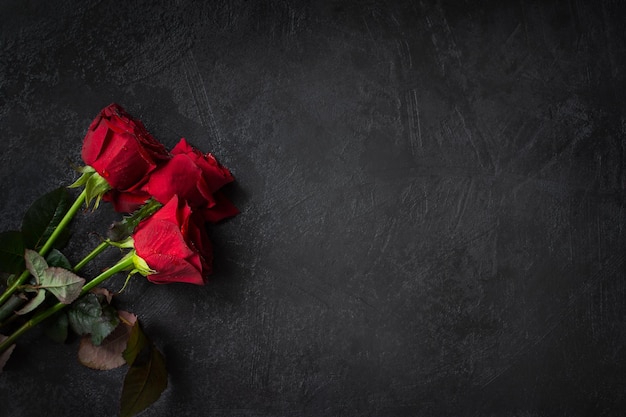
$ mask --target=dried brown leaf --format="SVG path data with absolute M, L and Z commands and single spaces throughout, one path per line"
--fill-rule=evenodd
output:
M 6 350 L 0 354 L 0 373 L 2 373 L 3 368 L 10 356 L 16 345 L 14 344 L 13 344 Z M 7 337 L 3 335 L 0 335 L 0 342 L 4 341 Z
M 126 348 L 132 327 L 136 320 L 136 316 L 125 311 L 117 311 L 120 318 L 120 323 L 112 333 L 104 339 L 99 346 L 94 345 L 89 336 L 84 336 L 81 340 L 78 353 L 78 360 L 84 365 L 90 368 L 100 370 L 110 370 L 124 365 L 126 362 L 122 354 Z
M 97 295 L 103 295 L 107 301 L 108 304 L 110 304 L 112 300 L 113 295 L 108 289 L 100 287 L 96 287 L 91 290 L 91 292 Z M 131 313 L 126 313 L 129 314 Z

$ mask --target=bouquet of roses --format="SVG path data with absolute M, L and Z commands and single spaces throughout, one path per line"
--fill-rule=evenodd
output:
M 60 187 L 34 202 L 24 215 L 21 230 L 0 233 L 0 272 L 7 278 L 0 300 L 0 373 L 9 358 L 19 337 L 35 325 L 45 322 L 47 334 L 56 341 L 64 342 L 71 331 L 81 336 L 78 356 L 81 363 L 95 369 L 111 369 L 127 364 L 128 368 L 121 394 L 121 416 L 133 416 L 156 401 L 167 385 L 167 373 L 163 356 L 141 329 L 137 317 L 112 305 L 113 293 L 97 286 L 117 273 L 125 272 L 128 278 L 139 273 L 155 284 L 179 282 L 203 285 L 212 271 L 212 251 L 206 227 L 238 214 L 238 210 L 219 189 L 234 180 L 232 174 L 210 154 L 205 154 L 192 147 L 183 139 L 170 151 L 151 136 L 140 121 L 133 118 L 117 104 L 112 104 L 100 112 L 88 129 L 82 149 L 85 166 L 78 168 L 81 175 L 69 188 L 83 188 L 72 204 L 68 190 Z M 115 211 L 127 214 L 108 228 L 106 239 L 74 266 L 60 250 L 68 238 L 68 225 L 82 206 L 97 208 L 101 201 L 111 202 Z M 121 248 L 125 253 L 118 262 L 91 280 L 79 276 L 80 270 L 110 246 Z

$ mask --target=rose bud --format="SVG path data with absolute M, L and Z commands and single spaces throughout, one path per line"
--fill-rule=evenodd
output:
M 147 276 L 148 281 L 160 284 L 178 282 L 190 283 L 202 286 L 211 272 L 212 248 L 205 229 L 203 220 L 192 213 L 191 209 L 185 201 L 175 196 L 153 215 L 140 223 L 135 230 L 133 236 L 136 255 L 135 264 L 139 272 Z
M 183 137 L 171 152 L 172 158 L 152 173 L 149 179 L 141 189 L 163 204 L 176 195 L 188 202 L 194 210 L 202 212 L 206 221 L 216 222 L 239 213 L 236 207 L 223 195 L 216 193 L 220 188 L 234 180 L 229 170 L 221 165 L 211 153 L 204 154 L 190 146 Z
M 106 182 L 111 190 L 105 199 L 111 200 L 118 212 L 130 207 L 125 200 L 128 195 L 134 205 L 140 205 L 149 196 L 138 192 L 140 187 L 147 179 L 148 174 L 171 157 L 166 148 L 153 137 L 139 120 L 133 118 L 120 106 L 114 103 L 104 108 L 91 124 L 84 140 L 82 150 L 82 158 L 86 164 L 98 173 Z M 83 173 L 90 170 L 84 169 Z M 87 182 L 86 178 L 83 183 Z

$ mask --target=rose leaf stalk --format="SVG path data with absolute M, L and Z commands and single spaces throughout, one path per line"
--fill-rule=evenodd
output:
M 52 247 L 59 236 L 71 221 L 82 205 L 86 198 L 87 194 L 87 190 L 83 189 L 72 205 L 61 220 L 53 232 L 38 252 L 41 256 L 45 256 Z M 0 305 L 3 305 L 11 296 L 24 282 L 30 274 L 26 269 L 0 296 Z
M 2 342 L 0 344 L 0 354 L 11 346 L 18 338 L 30 329 L 69 305 L 60 302 L 37 314 L 16 330 Z M 135 271 L 135 266 L 134 251 L 128 254 L 113 266 L 105 271 L 83 286 L 80 296 L 82 297 L 92 289 L 117 273 L 127 270 Z

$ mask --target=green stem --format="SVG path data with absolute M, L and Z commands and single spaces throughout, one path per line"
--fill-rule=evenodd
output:
M 58 303 L 34 316 L 14 332 L 1 343 L 0 344 L 0 354 L 9 347 L 22 335 L 30 329 L 64 308 L 68 306 L 68 304 Z M 84 285 L 81 292 L 81 296 L 83 296 L 93 288 L 115 274 L 125 270 L 132 270 L 134 266 L 132 256 L 126 256 L 119 261 L 119 262 L 109 269 L 99 275 L 91 281 Z
M 40 250 L 39 253 L 43 257 L 50 250 L 58 237 L 62 233 L 64 229 L 70 222 L 82 205 L 86 196 L 86 189 L 82 191 L 65 215 L 61 220 L 51 235 Z M 0 297 L 0 305 L 3 305 L 16 290 L 29 276 L 29 272 L 26 270 L 13 282 L 11 286 L 8 287 Z
M 4 305 L 6 301 L 10 298 L 20 285 L 24 284 L 23 283 L 30 274 L 28 270 L 25 270 L 12 284 L 12 285 L 8 287 L 0 297 L 0 305 Z
M 83 189 L 63 218 L 61 220 L 53 232 L 39 252 L 40 256 L 45 256 L 52 247 L 58 237 L 63 231 L 70 222 L 81 207 L 86 197 L 87 193 L 86 189 Z
M 83 286 L 83 288 L 81 292 L 81 296 L 85 295 L 88 292 L 95 287 L 100 284 L 113 275 L 121 271 L 130 270 L 134 269 L 133 257 L 130 255 L 134 252 L 132 251 L 126 255 L 119 261 L 113 266 L 105 271 Z
M 77 264 L 74 266 L 73 271 L 75 272 L 81 269 L 89 262 L 110 246 L 109 242 L 107 241 L 103 241 L 93 250 L 84 258 Z
M 4 327 L 8 323 L 4 320 L 15 312 L 14 311 L 21 307 L 21 306 L 27 301 L 14 295 L 12 295 L 7 301 L 7 302 L 0 307 L 0 328 Z

